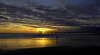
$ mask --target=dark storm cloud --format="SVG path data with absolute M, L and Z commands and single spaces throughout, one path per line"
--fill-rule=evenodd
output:
M 99 0 L 0 0 L 0 2 L 2 2 L 8 4 L 18 5 L 21 4 L 19 5 L 29 4 L 29 1 L 31 3 L 35 3 L 46 6 L 56 6 L 54 7 L 58 6 L 58 7 L 62 5 L 60 4 L 65 5 L 63 4 L 74 6 L 86 6 L 92 4 L 96 2 L 100 2 Z
M 22 6 L 26 6 L 31 5 L 31 6 L 35 3 L 37 5 L 49 6 L 55 8 L 62 7 L 61 4 L 62 4 L 61 1 L 57 0 L 0 0 L 1 3 L 9 4 L 9 5 Z
M 100 14 L 97 13 L 100 13 L 100 7 L 99 9 L 100 5 L 100 1 L 98 0 L 0 0 L 0 2 L 6 4 L 10 5 L 23 7 L 28 8 L 30 8 L 28 6 L 34 7 L 34 3 L 35 5 L 39 5 L 48 6 L 54 8 L 64 8 L 64 6 L 66 6 L 67 8 L 67 6 L 72 8 L 70 9 L 66 9 L 67 11 L 71 11 L 72 14 L 73 12 L 72 16 L 73 14 L 76 18 L 72 18 L 71 20 L 66 18 L 53 18 L 54 20 L 57 19 L 61 21 L 62 20 L 64 20 L 63 24 L 64 23 L 69 23 L 67 24 L 72 23 L 77 23 L 75 24 L 79 23 L 86 24 L 86 23 L 93 24 L 99 23 L 98 24 L 100 23 L 98 20 L 100 19 L 96 19 L 95 18 L 93 19 L 91 19 L 90 23 L 87 19 L 89 18 L 86 18 L 86 20 L 80 19 L 77 18 L 77 16 L 84 15 L 82 16 L 87 15 L 91 15 L 92 16 L 96 15 L 100 15 Z M 71 12 L 67 13 L 69 14 Z M 45 19 L 47 20 L 48 19 L 44 18 Z M 96 20 L 94 22 L 94 19 Z M 38 12 L 40 12 L 39 10 Z M 40 17 L 39 19 L 41 19 Z M 66 15 L 67 17 L 67 14 Z
M 22 6 L 29 5 L 35 3 L 39 5 L 49 6 L 54 7 L 62 7 L 64 5 L 73 6 L 80 7 L 87 6 L 93 4 L 97 2 L 100 2 L 99 0 L 0 0 L 0 2 L 13 5 Z

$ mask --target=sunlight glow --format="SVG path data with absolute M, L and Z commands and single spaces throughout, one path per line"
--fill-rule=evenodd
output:
M 40 34 L 52 34 L 56 32 L 62 32 L 67 30 L 68 31 L 72 31 L 81 27 L 77 26 L 67 26 L 53 25 L 37 25 L 29 24 L 15 23 L 7 22 L 3 22 L 1 23 L 0 24 L 1 24 L 0 27 L 0 33 L 27 33 Z
M 49 32 L 55 31 L 55 29 L 47 28 L 36 28 L 36 32 L 38 32 L 44 34 L 48 33 Z

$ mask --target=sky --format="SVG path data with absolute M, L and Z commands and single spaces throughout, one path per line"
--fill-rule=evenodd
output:
M 21 6 L 25 6 L 25 4 L 29 5 L 30 4 L 35 4 L 33 3 L 40 5 L 46 6 L 57 7 L 62 7 L 64 5 L 74 6 L 78 7 L 82 7 L 86 6 L 99 2 L 99 0 L 0 0 L 1 3 L 9 4 L 14 5 Z
M 96 13 L 95 10 L 96 8 L 99 8 L 98 10 L 96 10 L 96 11 L 100 12 L 100 10 L 99 6 L 100 8 L 100 1 L 98 0 L 0 0 L 0 3 L 3 3 L 9 5 L 15 6 L 29 8 L 27 6 L 31 5 L 33 8 L 35 3 L 35 5 L 37 5 L 50 6 L 48 7 L 55 8 L 63 8 L 65 6 L 73 7 L 80 8 L 79 10 L 77 9 L 74 11 L 82 11 L 84 14 L 84 11 L 87 15 L 88 12 L 91 13 L 95 14 Z M 70 23 L 68 22 L 78 24 L 100 24 L 99 20 L 100 22 L 100 19 L 97 19 L 93 18 L 92 20 L 92 17 L 89 21 L 88 18 L 86 20 L 84 19 L 73 18 L 69 20 L 70 19 L 64 18 L 63 19 L 64 20 L 63 24 L 65 21 L 66 25 Z M 13 25 L 15 29 L 15 26 L 14 25 L 15 25 L 17 24 L 14 24 L 10 26 L 12 27 L 8 27 L 11 29 L 13 27 Z M 31 28 L 31 27 L 28 26 L 28 28 L 32 29 Z M 47 20 L 47 18 L 43 18 L 46 20 Z M 21 26 L 19 25 L 19 27 L 23 27 Z M 0 27 L 3 28 L 3 26 Z M 40 17 L 39 19 L 41 19 Z M 60 19 L 62 20 L 62 18 Z M 27 27 L 26 25 L 25 27 Z M 33 19 L 34 21 L 34 18 Z M 55 21 L 55 18 L 54 19 Z

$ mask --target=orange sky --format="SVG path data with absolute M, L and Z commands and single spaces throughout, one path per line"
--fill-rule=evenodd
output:
M 38 31 L 42 31 L 40 32 L 45 31 L 56 31 L 58 27 L 59 28 L 62 29 L 60 28 L 67 29 L 72 29 L 77 27 L 65 26 L 52 26 L 53 28 L 57 28 L 55 29 L 44 27 L 40 28 L 40 27 L 37 28 L 32 26 L 36 26 L 37 25 L 26 24 L 14 23 L 6 22 L 4 23 L 0 23 L 1 24 L 3 25 L 0 25 L 0 33 L 38 33 Z M 38 24 L 37 26 L 39 26 Z

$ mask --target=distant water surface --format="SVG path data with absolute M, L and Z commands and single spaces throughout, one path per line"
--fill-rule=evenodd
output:
M 56 35 L 50 35 L 46 36 L 48 35 L 45 36 L 41 35 L 37 37 L 37 34 L 36 36 L 28 35 L 18 35 L 12 34 L 14 35 L 8 34 L 10 35 L 4 35 L 4 34 L 0 36 L 0 49 L 3 50 L 11 50 L 22 49 L 33 48 L 37 48 L 52 47 L 62 46 L 71 47 L 75 47 L 90 46 L 100 46 L 100 35 L 99 34 L 95 34 L 91 33 L 92 34 L 83 33 L 85 34 L 77 33 L 70 34 L 72 33 L 68 34 L 64 34 Z M 1 38 L 4 37 L 6 38 Z M 14 37 L 15 36 L 17 37 Z M 31 37 L 28 37 L 29 36 Z

